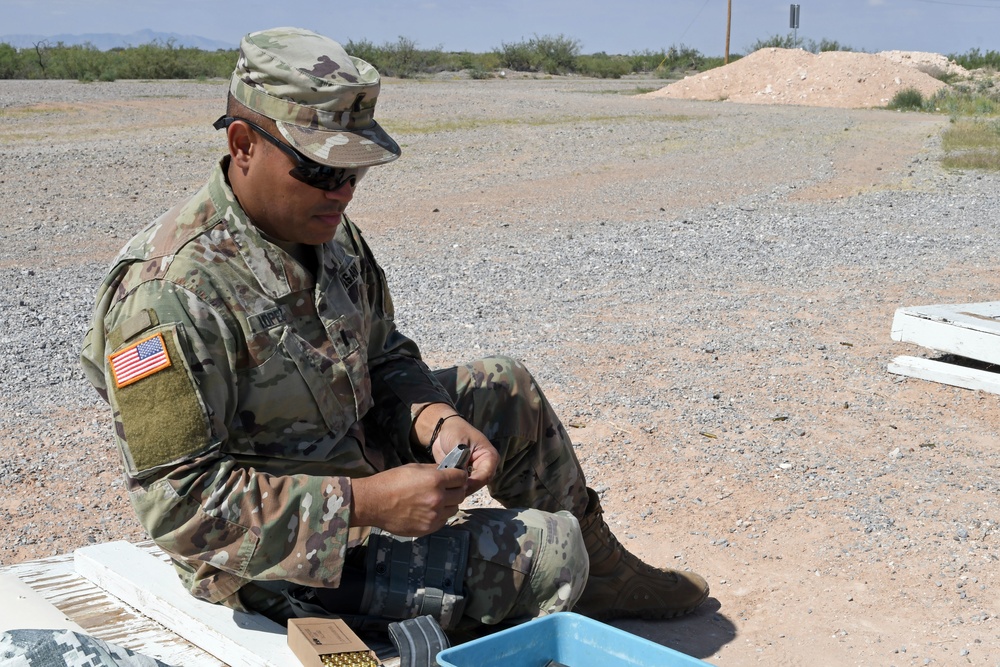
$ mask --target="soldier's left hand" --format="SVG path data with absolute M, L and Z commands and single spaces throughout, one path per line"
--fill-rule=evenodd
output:
M 470 495 L 485 486 L 494 477 L 499 460 L 499 454 L 483 433 L 459 416 L 456 416 L 444 422 L 432 449 L 435 460 L 440 462 L 453 448 L 460 444 L 470 445 L 471 454 L 467 467 L 469 474 L 466 489 L 466 496 Z

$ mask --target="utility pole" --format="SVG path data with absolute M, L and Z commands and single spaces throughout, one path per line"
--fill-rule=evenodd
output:
M 732 10 L 732 0 L 728 0 L 727 19 L 727 24 L 725 46 L 724 64 L 729 64 L 730 35 Z

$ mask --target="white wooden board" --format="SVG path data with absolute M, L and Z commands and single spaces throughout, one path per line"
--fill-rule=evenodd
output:
M 28 561 L 0 568 L 0 574 L 15 577 L 41 596 L 68 618 L 81 627 L 86 634 L 160 660 L 175 667 L 226 667 L 221 661 L 134 610 L 78 574 L 73 568 L 73 555 L 61 555 L 32 561 Z
M 260 615 L 237 612 L 222 606 L 210 604 L 196 599 L 185 590 L 171 566 L 129 543 L 119 541 L 82 548 L 75 552 L 75 568 L 77 572 L 98 586 L 185 639 L 200 647 L 226 664 L 250 667 L 286 667 L 299 663 L 288 647 L 285 628 Z
M 39 593 L 13 575 L 0 575 L 0 598 L 3 602 L 0 606 L 0 632 L 17 629 L 66 629 L 84 633 L 83 629 Z
M 898 308 L 894 316 L 891 333 L 893 340 L 916 344 L 936 351 L 948 353 L 984 362 L 1000 364 L 1000 301 L 963 304 L 947 304 Z
M 934 351 L 990 364 L 1000 364 L 1000 301 L 962 304 L 944 304 L 898 308 L 893 318 L 891 337 L 897 341 L 916 344 Z M 901 356 L 893 360 L 887 368 L 892 373 L 970 389 L 1000 394 L 1000 373 L 967 367 L 956 363 L 910 356 Z
M 892 373 L 964 388 L 1000 394 L 1000 373 L 968 368 L 954 364 L 924 358 L 907 356 L 901 356 L 894 359 L 888 366 L 888 370 Z
M 160 660 L 175 667 L 293 667 L 301 664 L 288 649 L 286 628 L 258 615 L 244 614 L 195 599 L 183 588 L 166 555 L 151 542 L 135 544 L 114 542 L 82 548 L 75 553 L 0 567 L 0 609 L 20 596 L 48 620 L 31 621 L 32 627 L 56 627 L 58 621 L 77 625 L 84 633 Z M 390 643 L 374 647 L 386 667 L 399 667 L 399 657 Z M 11 624 L 7 628 L 26 627 L 22 624 Z

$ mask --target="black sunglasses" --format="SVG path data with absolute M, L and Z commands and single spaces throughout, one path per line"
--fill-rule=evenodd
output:
M 246 123 L 267 140 L 291 158 L 296 164 L 289 172 L 292 177 L 310 186 L 329 191 L 337 190 L 346 183 L 350 182 L 352 188 L 356 187 L 358 180 L 367 172 L 367 167 L 349 169 L 323 165 L 308 158 L 289 145 L 279 140 L 258 125 L 246 119 L 228 116 L 222 116 L 213 123 L 213 127 L 217 130 L 227 128 L 235 121 L 241 121 Z

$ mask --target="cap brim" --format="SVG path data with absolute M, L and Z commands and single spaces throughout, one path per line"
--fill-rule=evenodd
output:
M 399 157 L 402 151 L 397 143 L 375 122 L 365 129 L 359 130 L 331 130 L 320 128 L 309 128 L 282 121 L 276 121 L 279 131 L 290 144 L 305 155 L 322 164 L 347 168 L 372 166 L 389 162 Z

